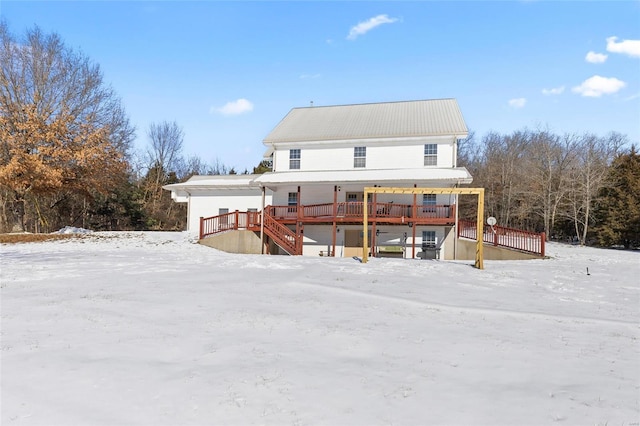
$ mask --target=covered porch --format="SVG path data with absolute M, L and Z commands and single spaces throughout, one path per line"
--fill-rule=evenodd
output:
M 294 224 L 299 221 L 303 224 L 321 224 L 334 223 L 355 224 L 362 223 L 364 216 L 365 203 L 356 201 L 326 203 L 307 205 L 295 205 L 265 206 L 265 212 L 283 224 Z M 411 223 L 415 225 L 452 225 L 455 221 L 456 204 L 448 205 L 425 205 L 416 203 L 408 204 L 397 203 L 393 201 L 387 202 L 377 202 L 375 195 L 373 201 L 367 204 L 367 215 L 370 223 L 392 224 L 405 225 Z

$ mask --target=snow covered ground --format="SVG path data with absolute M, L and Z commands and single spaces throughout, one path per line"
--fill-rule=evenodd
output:
M 79 239 L 1 246 L 1 424 L 6 425 L 197 425 L 209 424 L 326 425 L 497 425 L 638 425 L 640 421 L 640 254 L 552 244 L 546 249 L 552 259 L 527 261 L 485 261 L 485 270 L 476 270 L 467 262 L 373 259 L 366 265 L 352 259 L 241 255 L 227 254 L 196 244 L 184 233 L 130 233 L 90 233 Z

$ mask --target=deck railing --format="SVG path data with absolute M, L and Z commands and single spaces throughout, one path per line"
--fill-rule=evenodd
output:
M 294 221 L 299 220 L 303 222 L 312 221 L 331 221 L 335 219 L 354 221 L 363 220 L 364 202 L 342 202 L 334 204 L 330 203 L 296 206 L 265 206 L 265 215 L 271 216 L 276 220 Z M 242 212 L 236 211 L 220 215 L 200 219 L 200 238 L 231 230 L 246 229 L 257 230 L 260 226 L 260 212 Z M 370 219 L 390 219 L 390 221 L 401 219 L 410 219 L 414 217 L 413 205 L 390 203 L 368 203 L 368 215 Z M 421 205 L 416 207 L 415 218 L 424 220 L 437 219 L 453 222 L 455 215 L 455 205 L 439 205 L 425 206 Z
M 200 239 L 230 230 L 246 229 L 256 231 L 260 230 L 261 220 L 261 216 L 259 212 L 242 212 L 237 211 L 207 218 L 200 218 L 200 230 L 199 237 Z M 278 222 L 272 217 L 265 213 L 265 223 L 264 228 L 266 233 L 279 245 L 290 254 L 294 255 L 302 253 L 302 240 L 291 230 Z
M 201 239 L 205 237 L 230 230 L 247 229 L 255 229 L 260 227 L 260 212 L 242 212 L 236 211 L 233 212 L 206 218 L 200 218 L 200 227 L 199 238 Z
M 297 206 L 265 206 L 264 225 L 265 232 L 279 245 L 290 254 L 302 254 L 302 238 L 277 220 L 285 218 L 297 219 L 311 218 L 334 218 L 334 204 L 319 204 L 313 205 L 301 206 L 303 215 L 299 218 Z M 486 244 L 518 250 L 524 252 L 545 256 L 545 233 L 538 233 L 494 225 L 495 226 L 484 225 L 483 240 Z M 242 212 L 233 212 L 206 218 L 200 218 L 200 239 L 230 230 L 246 229 L 256 231 L 260 229 L 261 221 L 261 212 Z M 411 217 L 407 210 L 410 206 L 391 203 L 376 203 L 375 208 L 375 217 Z M 449 218 L 455 214 L 455 205 L 451 206 L 421 206 L 417 208 L 417 217 L 424 218 Z M 335 206 L 337 217 L 362 217 L 364 203 L 355 202 L 339 203 Z M 467 238 L 477 240 L 476 221 L 458 220 L 458 237 Z M 373 205 L 370 203 L 368 214 L 373 215 Z
M 494 225 L 493 228 L 485 223 L 483 231 L 483 241 L 487 244 L 491 244 L 495 246 L 508 248 L 539 255 L 545 257 L 545 246 L 546 238 L 544 232 L 538 233 L 511 228 Z M 458 225 L 458 236 L 475 240 L 477 240 L 477 236 L 476 221 L 459 220 Z
M 334 218 L 349 219 L 362 219 L 364 211 L 364 202 L 340 202 L 335 204 L 331 203 L 296 206 L 266 206 L 266 211 L 276 219 L 285 220 L 297 219 L 302 220 L 325 219 L 330 220 Z M 413 206 L 409 204 L 390 203 L 368 203 L 367 215 L 371 217 L 395 219 L 404 218 L 414 218 Z M 453 221 L 455 214 L 455 205 L 432 205 L 428 206 L 418 205 L 416 209 L 415 217 L 421 219 L 449 219 Z

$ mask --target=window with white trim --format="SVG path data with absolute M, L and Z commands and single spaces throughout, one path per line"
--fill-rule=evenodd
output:
M 427 166 L 436 166 L 437 164 L 437 144 L 425 144 L 424 147 L 424 165 Z
M 435 213 L 436 211 L 436 194 L 423 194 L 423 198 L 422 203 L 423 204 L 422 211 L 428 213 Z
M 436 237 L 436 231 L 422 231 L 422 245 L 428 247 L 436 247 L 437 242 Z
M 436 205 L 436 194 L 423 194 L 423 206 L 432 205 Z
M 294 169 L 300 169 L 301 150 L 299 149 L 291 149 L 289 152 L 290 161 L 289 165 L 289 169 L 293 170 Z
M 219 219 L 219 229 L 227 229 L 228 226 L 230 222 L 229 215 L 229 209 L 227 208 L 219 208 L 219 216 L 221 216 Z
M 362 168 L 366 167 L 366 147 L 354 147 L 354 168 Z
M 296 192 L 289 192 L 288 195 L 288 203 L 289 209 L 288 207 L 288 212 L 295 212 L 295 208 L 293 207 L 296 207 L 298 202 L 298 193 Z

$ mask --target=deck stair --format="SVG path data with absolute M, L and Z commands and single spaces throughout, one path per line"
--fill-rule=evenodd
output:
M 234 212 L 200 219 L 200 231 L 199 238 L 202 239 L 209 236 L 233 230 L 244 229 L 257 232 L 261 229 L 259 212 L 239 212 Z M 302 237 L 297 234 L 285 225 L 277 221 L 274 217 L 269 214 L 270 209 L 265 209 L 264 220 L 264 233 L 268 236 L 280 247 L 287 253 L 291 255 L 302 255 Z
M 286 226 L 280 223 L 268 213 L 269 209 L 265 209 L 264 220 L 264 233 L 270 237 L 274 242 L 286 252 L 291 255 L 302 255 L 302 238 Z

